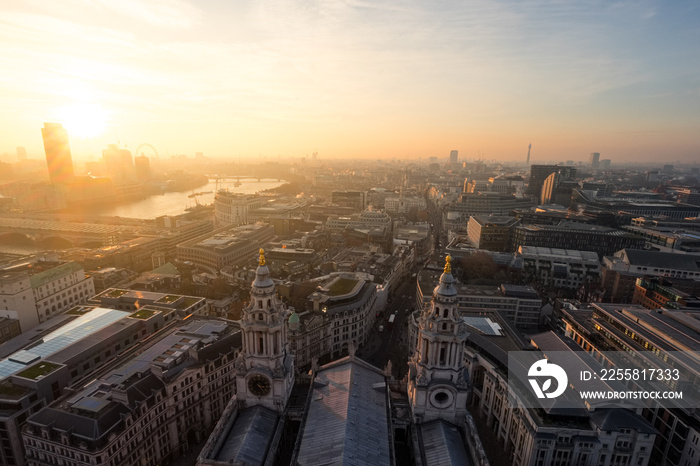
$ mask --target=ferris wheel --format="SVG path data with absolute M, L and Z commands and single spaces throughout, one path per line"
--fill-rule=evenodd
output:
M 148 143 L 143 143 L 138 146 L 135 150 L 135 156 L 145 155 L 150 158 L 154 158 L 158 159 L 159 155 L 157 149 L 152 145 Z M 148 153 L 143 153 L 145 149 Z

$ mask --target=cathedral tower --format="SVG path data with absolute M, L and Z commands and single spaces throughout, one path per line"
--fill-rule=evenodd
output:
M 441 419 L 460 425 L 464 423 L 468 391 L 467 374 L 463 362 L 463 344 L 468 335 L 466 326 L 457 311 L 458 306 L 457 293 L 451 271 L 451 257 L 447 255 L 445 268 L 438 285 L 434 290 L 430 306 L 424 309 L 419 319 L 419 330 L 416 349 L 409 361 L 408 395 L 414 421 L 418 423 Z
M 242 349 L 237 361 L 236 368 L 237 399 L 245 406 L 261 405 L 279 412 L 284 410 L 294 382 L 294 359 L 289 350 L 287 336 L 287 320 L 289 312 L 279 300 L 268 268 L 265 264 L 264 250 L 260 248 L 260 257 L 256 275 L 251 287 L 251 297 L 249 305 L 244 309 L 240 323 L 242 334 Z

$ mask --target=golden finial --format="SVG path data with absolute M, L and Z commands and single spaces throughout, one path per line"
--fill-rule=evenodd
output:
M 264 266 L 265 264 L 264 249 L 260 248 L 259 251 L 260 256 L 259 259 L 259 264 L 260 266 Z
M 448 255 L 446 257 L 446 263 L 444 268 L 444 272 L 447 273 L 451 273 L 451 257 L 452 256 Z

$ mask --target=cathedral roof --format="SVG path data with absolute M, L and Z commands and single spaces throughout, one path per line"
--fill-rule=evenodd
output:
M 322 367 L 317 374 L 312 390 L 305 425 L 301 432 L 302 437 L 297 463 L 304 466 L 338 464 L 352 464 L 360 466 L 372 466 L 391 463 L 391 446 L 389 434 L 388 402 L 386 394 L 386 379 L 380 370 L 360 361 L 345 360 Z

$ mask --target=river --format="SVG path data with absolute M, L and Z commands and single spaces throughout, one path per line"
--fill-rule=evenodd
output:
M 149 219 L 164 215 L 177 215 L 185 212 L 185 208 L 195 206 L 197 202 L 201 204 L 213 204 L 216 189 L 227 189 L 234 193 L 252 194 L 280 186 L 286 182 L 272 179 L 240 178 L 240 186 L 235 186 L 237 179 L 219 180 L 218 185 L 213 179 L 207 184 L 188 191 L 178 192 L 168 192 L 161 195 L 153 195 L 141 200 L 117 205 L 94 206 L 89 209 L 91 214 L 102 216 L 117 216 L 126 218 Z M 0 253 L 21 254 L 32 254 L 46 250 L 34 244 L 32 240 L 24 239 L 13 244 L 5 239 L 0 244 Z M 194 193 L 206 193 L 192 198 L 188 197 Z
M 215 180 L 210 180 L 208 184 L 183 192 L 168 192 L 161 195 L 154 195 L 141 200 L 124 204 L 90 208 L 90 213 L 102 216 L 116 216 L 130 218 L 147 219 L 165 215 L 177 215 L 183 213 L 187 207 L 193 207 L 197 204 L 210 204 L 214 202 L 215 192 L 217 185 Z M 236 179 L 220 180 L 217 187 L 237 193 L 250 194 L 280 186 L 286 182 L 272 179 L 241 178 L 239 186 L 235 186 Z M 207 193 L 190 198 L 193 193 Z

